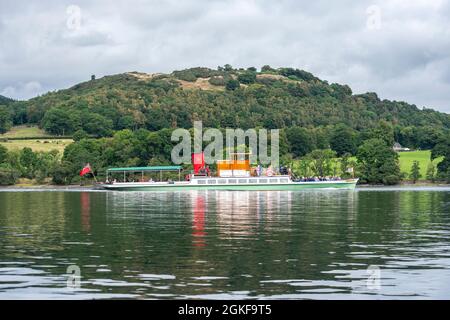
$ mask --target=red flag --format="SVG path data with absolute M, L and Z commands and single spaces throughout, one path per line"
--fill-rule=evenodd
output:
M 88 173 L 92 172 L 90 165 L 91 164 L 88 164 L 80 171 L 79 175 L 82 176 L 86 175 Z
M 202 152 L 200 153 L 193 153 L 192 156 L 192 160 L 193 164 L 194 174 L 197 174 L 201 168 L 203 168 L 205 164 L 204 155 L 204 153 Z

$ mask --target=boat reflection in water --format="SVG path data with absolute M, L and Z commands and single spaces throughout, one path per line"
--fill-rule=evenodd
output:
M 81 299 L 103 298 L 220 299 L 318 299 L 448 298 L 450 278 L 450 259 L 448 253 L 450 242 L 450 188 L 410 189 L 400 188 L 362 188 L 356 191 L 346 190 L 270 191 L 208 191 L 204 190 L 185 192 L 63 192 L 59 191 L 27 192 L 0 192 L 0 284 L 0 298 L 62 298 L 75 297 Z M 82 287 L 75 291 L 67 288 L 67 268 L 70 264 L 79 266 L 82 274 Z M 380 289 L 367 286 L 368 270 L 371 266 L 380 267 Z
M 127 218 L 136 215 L 147 221 L 153 220 L 152 227 L 157 227 L 159 222 L 165 226 L 173 220 L 183 212 L 187 219 L 186 213 L 190 212 L 192 244 L 196 247 L 205 247 L 208 243 L 208 228 L 213 229 L 218 232 L 219 239 L 255 239 L 262 232 L 279 231 L 281 227 L 285 231 L 291 231 L 291 222 L 293 209 L 296 215 L 320 213 L 322 214 L 328 210 L 333 211 L 333 206 L 337 208 L 342 212 L 342 208 L 346 208 L 350 218 L 354 212 L 358 194 L 350 190 L 336 190 L 327 192 L 310 190 L 301 192 L 289 191 L 235 191 L 194 190 L 186 192 L 159 192 L 155 193 L 143 192 L 122 193 L 122 192 L 106 193 L 106 200 L 107 210 L 113 218 L 122 216 Z
M 91 216 L 90 207 L 90 193 L 88 192 L 81 192 L 80 194 L 81 214 L 81 223 L 84 231 L 86 232 L 90 232 L 91 228 L 90 220 Z

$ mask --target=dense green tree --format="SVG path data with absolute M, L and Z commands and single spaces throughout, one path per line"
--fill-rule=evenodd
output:
M 311 167 L 311 159 L 307 157 L 303 157 L 298 161 L 294 162 L 293 167 L 293 171 L 296 176 L 301 177 L 311 177 L 313 174 Z
M 243 84 L 251 84 L 255 82 L 256 80 L 256 72 L 252 71 L 247 71 L 238 75 L 238 81 Z
M 276 70 L 272 68 L 268 65 L 263 65 L 265 66 L 261 67 L 261 72 L 265 73 L 268 72 L 276 72 Z
M 413 162 L 410 173 L 410 178 L 412 179 L 413 183 L 416 183 L 422 176 L 420 172 L 420 168 L 419 163 L 418 161 L 413 161 Z
M 101 139 L 98 140 L 84 139 L 77 142 L 73 143 L 69 145 L 65 148 L 63 158 L 62 160 L 65 164 L 65 168 L 69 170 L 72 176 L 78 176 L 79 171 L 89 162 L 93 170 L 97 171 L 104 167 L 104 159 L 103 154 L 105 147 L 104 145 L 105 141 Z
M 356 140 L 356 135 L 352 129 L 345 125 L 339 124 L 333 129 L 330 139 L 330 146 L 332 150 L 336 151 L 337 155 L 341 156 L 347 153 L 352 155 L 356 153 L 356 147 L 357 149 Z
M 72 137 L 74 141 L 79 141 L 88 137 L 88 135 L 83 129 L 79 129 L 81 130 L 78 130 L 74 133 Z
M 112 134 L 112 130 L 113 124 L 111 120 L 106 118 L 105 117 L 98 114 L 89 114 L 91 115 L 87 115 L 85 121 L 84 119 L 83 128 L 88 134 L 96 135 L 94 136 L 98 137 L 103 137 L 108 136 Z
M 437 168 L 437 174 L 438 178 L 446 180 L 450 182 L 450 134 L 446 135 L 448 136 L 442 138 L 435 146 L 432 150 L 431 155 L 431 159 L 433 160 L 439 157 L 443 157 L 443 160 L 438 163 Z
M 307 155 L 306 158 L 310 160 L 313 172 L 317 176 L 321 177 L 333 175 L 333 160 L 336 156 L 336 154 L 333 150 L 329 149 L 319 150 L 321 149 L 316 149 Z
M 426 175 L 426 179 L 433 182 L 435 181 L 436 168 L 432 161 L 430 162 L 427 167 Z
M 226 82 L 226 89 L 230 91 L 233 91 L 240 87 L 240 84 L 238 80 L 231 79 Z
M 339 161 L 340 169 L 340 176 L 343 178 L 349 178 L 354 176 L 355 175 L 351 173 L 355 171 L 354 170 L 356 165 L 355 161 L 351 159 L 351 155 L 347 153 L 343 155 L 342 155 Z
M 46 112 L 44 117 L 42 120 L 42 126 L 47 132 L 58 135 L 64 135 L 69 134 L 75 129 L 72 122 L 68 111 L 60 108 L 53 108 Z
M 394 130 L 392 125 L 386 121 L 384 120 L 380 120 L 382 121 L 379 121 L 376 127 L 372 129 L 370 133 L 370 137 L 374 139 L 380 139 L 384 141 L 391 149 L 395 141 L 394 138 Z
M 395 140 L 401 144 L 403 146 L 411 148 L 418 148 L 419 146 L 418 139 L 417 128 L 413 126 L 402 127 L 397 125 L 395 128 Z
M 431 149 L 444 138 L 444 133 L 440 130 L 437 128 L 429 126 L 424 126 L 426 127 L 420 127 L 416 129 L 417 141 L 417 147 L 421 149 L 429 150 Z
M 393 151 L 392 147 L 387 144 L 385 140 L 381 139 L 371 139 L 364 142 L 358 149 L 357 156 L 358 166 L 361 182 L 373 184 L 385 184 L 389 185 L 396 184 L 401 180 L 401 174 L 398 161 L 398 154 Z
M 3 164 L 5 164 L 8 158 L 8 152 L 7 148 L 1 145 L 0 146 L 0 167 Z
M 56 184 L 57 185 L 66 185 L 70 183 L 73 179 L 73 173 L 70 164 L 63 162 L 62 163 L 58 163 L 54 165 L 51 169 L 50 176 L 51 174 L 52 179 L 52 183 Z
M 310 133 L 305 128 L 297 127 L 292 127 L 285 130 L 289 146 L 289 152 L 293 154 L 294 157 L 299 157 L 303 156 L 312 151 L 314 147 L 312 138 Z
M 229 72 L 234 70 L 232 66 L 229 64 L 225 64 L 223 68 L 225 71 Z
M 4 168 L 0 167 L 0 185 L 14 185 L 17 181 L 19 177 L 19 174 L 17 170 L 10 168 Z
M 38 163 L 38 159 L 37 154 L 33 152 L 31 148 L 27 147 L 24 147 L 20 152 L 20 156 L 19 160 L 21 165 L 22 172 L 21 170 L 21 176 L 27 178 L 31 179 L 34 178 L 36 167 Z
M 0 106 L 0 134 L 2 134 L 10 130 L 12 125 L 11 115 L 8 108 L 5 106 Z

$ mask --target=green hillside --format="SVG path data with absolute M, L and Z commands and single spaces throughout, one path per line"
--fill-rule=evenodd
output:
M 61 138 L 71 136 L 74 140 L 61 141 L 54 146 L 40 141 L 7 139 L 0 146 L 3 162 L 5 182 L 15 181 L 11 177 L 52 177 L 54 183 L 68 183 L 77 179 L 80 168 L 89 163 L 101 173 L 111 166 L 138 166 L 170 164 L 172 146 L 171 135 L 174 128 L 193 128 L 193 121 L 202 120 L 204 128 L 257 128 L 280 129 L 280 155 L 282 163 L 309 163 L 315 170 L 301 175 L 328 176 L 336 173 L 330 164 L 332 159 L 354 157 L 358 158 L 357 174 L 363 183 L 396 184 L 402 178 L 401 171 L 409 173 L 413 160 L 418 160 L 424 175 L 430 154 L 417 153 L 401 154 L 399 163 L 392 147 L 395 141 L 406 147 L 423 150 L 432 150 L 434 157 L 443 159 L 437 169 L 437 178 L 450 182 L 450 115 L 429 109 L 421 109 L 405 102 L 382 100 L 375 93 L 353 94 L 349 86 L 335 83 L 331 84 L 303 70 L 265 66 L 258 71 L 254 68 L 238 69 L 226 65 L 217 69 L 197 68 L 175 71 L 169 74 L 151 74 L 132 72 L 109 76 L 81 83 L 70 88 L 48 93 L 26 101 L 14 101 L 0 107 L 0 131 L 10 136 L 18 135 L 14 128 L 34 127 L 36 131 Z M 41 153 L 55 147 L 63 153 L 62 158 L 54 153 Z M 40 158 L 52 161 L 51 165 L 42 166 Z M 29 159 L 37 160 L 30 165 Z
M 374 92 L 355 96 L 347 85 L 330 84 L 305 71 L 288 68 L 271 69 L 268 65 L 257 72 L 255 68 L 235 69 L 227 65 L 216 70 L 205 68 L 194 68 L 166 74 L 148 74 L 133 72 L 109 76 L 78 84 L 68 89 L 53 92 L 22 102 L 16 102 L 11 105 L 12 119 L 15 125 L 27 123 L 36 124 L 50 133 L 60 135 L 69 135 L 81 129 L 90 135 L 107 136 L 118 130 L 143 128 L 152 131 L 175 127 L 191 128 L 194 120 L 202 120 L 205 127 L 280 128 L 296 126 L 328 129 L 338 124 L 344 124 L 359 132 L 363 132 L 375 126 L 379 120 L 385 120 L 395 126 L 396 140 L 405 145 L 429 150 L 432 146 L 429 139 L 450 127 L 450 115 L 427 109 L 422 110 L 404 102 L 380 100 Z
M 12 103 L 13 102 L 15 101 L 11 99 L 3 96 L 1 94 L 0 96 L 0 105 L 8 105 Z

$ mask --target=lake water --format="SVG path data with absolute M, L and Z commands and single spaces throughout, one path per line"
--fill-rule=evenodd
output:
M 209 299 L 379 299 L 450 298 L 450 188 L 382 188 L 351 191 L 257 192 L 198 191 L 173 193 L 127 193 L 68 191 L 37 191 L 3 190 L 0 194 L 0 299 L 78 299 L 123 298 L 156 299 L 202 298 Z M 81 282 L 68 272 L 80 270 Z

